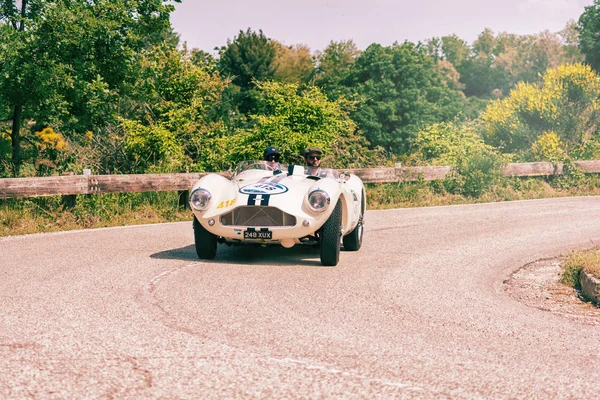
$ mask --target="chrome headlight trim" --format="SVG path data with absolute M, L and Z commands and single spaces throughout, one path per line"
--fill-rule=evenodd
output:
M 314 212 L 321 213 L 327 209 L 331 201 L 330 197 L 326 191 L 318 189 L 309 193 L 308 198 L 308 207 Z
M 205 211 L 209 207 L 212 197 L 211 193 L 208 190 L 201 188 L 193 190 L 190 196 L 190 205 L 194 210 L 201 211 Z

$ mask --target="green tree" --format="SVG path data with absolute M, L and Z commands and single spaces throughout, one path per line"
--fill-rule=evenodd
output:
M 343 82 L 347 77 L 356 59 L 361 53 L 352 40 L 336 42 L 332 41 L 323 51 L 317 53 L 317 65 L 315 83 L 318 86 L 327 94 L 330 99 L 337 99 L 347 91 L 343 84 Z
M 190 59 L 190 54 L 185 49 L 180 52 L 165 45 L 142 52 L 139 64 L 139 69 L 129 89 L 130 95 L 121 113 L 124 117 L 119 120 L 118 129 L 121 134 L 130 168 L 136 172 L 168 171 L 173 172 L 180 169 L 203 170 L 209 168 L 213 157 L 211 147 L 214 141 L 224 129 L 224 125 L 218 114 L 222 95 L 228 82 L 220 78 L 219 74 L 215 72 L 211 73 L 193 63 Z
M 282 153 L 284 162 L 295 163 L 302 162 L 301 154 L 306 147 L 320 147 L 324 153 L 324 166 L 335 167 L 353 167 L 375 165 L 382 160 L 381 152 L 369 150 L 367 141 L 361 135 L 356 133 L 356 126 L 347 113 L 351 105 L 345 100 L 329 101 L 318 87 L 310 87 L 300 91 L 298 84 L 286 84 L 275 82 L 263 82 L 257 84 L 260 91 L 261 113 L 251 115 L 252 129 L 240 129 L 234 135 L 223 137 L 221 147 L 224 151 L 222 167 L 246 159 L 261 159 L 263 149 L 269 145 L 275 145 Z
M 109 119 L 123 84 L 134 67 L 135 53 L 151 44 L 153 39 L 162 40 L 170 28 L 169 16 L 173 9 L 170 1 L 161 0 L 117 1 L 56 0 L 51 2 L 39 0 L 23 0 L 0 2 L 0 102 L 3 108 L 10 108 L 13 174 L 18 175 L 22 161 L 22 120 L 33 121 L 39 128 L 52 123 L 72 140 L 92 129 L 96 129 Z
M 218 62 L 216 58 L 208 52 L 194 48 L 190 52 L 190 61 L 195 65 L 211 73 L 217 72 L 218 68 Z
M 572 35 L 566 27 L 560 35 L 546 31 L 533 35 L 518 35 L 506 33 L 500 33 L 496 35 L 487 28 L 474 43 L 471 54 L 461 63 L 455 65 L 460 75 L 461 82 L 465 84 L 465 95 L 470 96 L 475 96 L 487 98 L 505 97 L 517 83 L 522 81 L 531 83 L 540 82 L 542 74 L 549 68 L 555 68 L 562 64 L 577 61 L 577 52 L 573 52 Z M 568 39 L 561 35 L 571 35 Z
M 600 71 L 600 0 L 594 0 L 594 4 L 585 7 L 584 12 L 580 17 L 578 21 L 579 39 L 579 46 L 581 51 L 585 56 L 585 61 L 597 71 Z
M 461 80 L 465 85 L 465 95 L 483 97 L 490 96 L 494 89 L 498 88 L 498 82 L 503 81 L 502 77 L 498 76 L 498 71 L 492 68 L 495 56 L 494 51 L 497 43 L 495 36 L 492 31 L 486 28 L 478 37 L 473 44 L 471 54 L 457 68 L 461 76 Z
M 221 75 L 230 79 L 235 88 L 230 91 L 230 97 L 237 109 L 244 114 L 256 111 L 256 82 L 273 79 L 277 68 L 276 59 L 276 44 L 261 31 L 255 32 L 248 28 L 246 32 L 242 31 L 232 40 L 228 40 L 227 45 L 219 48 L 219 60 L 218 64 Z
M 439 37 L 435 37 L 425 41 L 422 45 L 422 47 L 428 56 L 429 55 L 436 62 L 443 59 L 442 48 L 442 41 Z
M 315 70 L 314 62 L 309 49 L 306 45 L 287 46 L 275 41 L 276 54 L 275 61 L 276 69 L 273 77 L 275 80 L 287 83 L 294 83 L 302 85 L 306 85 L 313 78 Z
M 577 22 L 571 19 L 567 22 L 565 26 L 558 34 L 562 42 L 565 54 L 565 59 L 566 63 L 582 63 L 585 59 L 579 48 L 579 34 Z
M 425 50 L 407 42 L 387 47 L 376 44 L 369 46 L 357 59 L 344 83 L 347 88 L 352 91 L 358 101 L 358 105 L 353 117 L 369 141 L 397 154 L 403 154 L 408 152 L 415 134 L 421 126 L 454 118 L 460 110 L 462 102 L 461 92 L 449 89 L 437 66 Z
M 448 61 L 453 64 L 456 68 L 460 67 L 470 54 L 470 49 L 466 41 L 460 38 L 456 35 L 451 35 L 447 36 L 443 36 L 441 39 L 441 48 L 442 58 Z

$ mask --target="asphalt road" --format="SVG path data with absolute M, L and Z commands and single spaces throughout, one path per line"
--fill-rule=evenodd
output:
M 219 246 L 216 261 L 204 262 L 195 258 L 191 222 L 35 235 L 0 239 L 0 398 L 486 398 L 596 398 L 600 396 L 600 327 L 524 305 L 506 294 L 502 283 L 525 263 L 600 244 L 600 197 L 589 197 L 461 206 L 375 211 L 367 212 L 363 248 L 357 252 L 343 252 L 338 267 L 320 267 L 318 249 L 299 247 L 290 249 Z

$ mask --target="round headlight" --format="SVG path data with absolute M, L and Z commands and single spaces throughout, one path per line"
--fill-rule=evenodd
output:
M 309 194 L 308 199 L 308 205 L 311 210 L 315 212 L 321 212 L 325 211 L 330 203 L 330 197 L 325 191 L 321 190 L 315 190 Z
M 203 211 L 207 209 L 210 203 L 211 195 L 209 191 L 205 189 L 200 188 L 195 190 L 191 193 L 190 200 L 190 204 L 192 208 L 199 211 Z

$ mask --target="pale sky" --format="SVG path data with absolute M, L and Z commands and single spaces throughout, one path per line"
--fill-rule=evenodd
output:
M 554 33 L 562 30 L 570 19 L 577 20 L 584 10 L 585 6 L 593 4 L 592 0 L 380 0 L 183 0 L 171 17 L 173 26 L 190 48 L 197 48 L 215 54 L 214 48 L 226 45 L 228 39 L 232 39 L 242 30 L 250 29 L 257 31 L 261 28 L 265 35 L 286 45 L 305 44 L 313 51 L 322 50 L 332 41 L 352 39 L 361 50 L 373 43 L 389 46 L 396 41 L 401 43 L 407 40 L 415 43 L 429 38 L 455 34 L 471 44 L 486 27 L 497 33 L 533 34 L 548 30 Z

